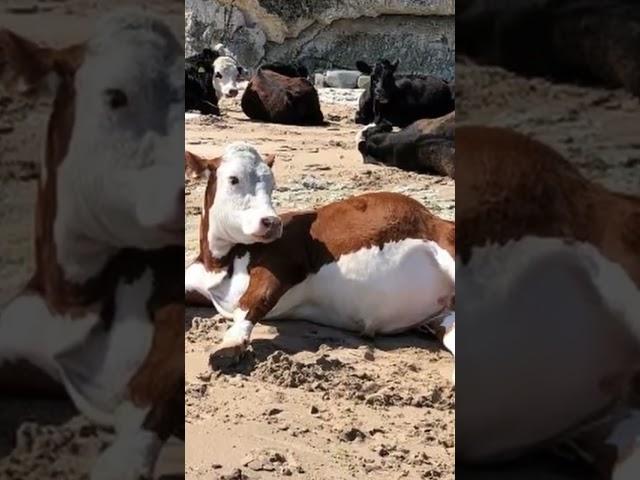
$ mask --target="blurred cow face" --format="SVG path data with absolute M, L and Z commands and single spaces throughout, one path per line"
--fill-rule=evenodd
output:
M 149 249 L 182 244 L 184 240 L 184 187 L 180 172 L 184 138 L 183 119 L 184 99 L 183 54 L 181 45 L 167 25 L 155 18 L 136 10 L 124 10 L 102 19 L 87 42 L 73 49 L 57 50 L 45 48 L 36 49 L 26 40 L 14 41 L 3 46 L 18 58 L 28 58 L 29 66 L 24 61 L 8 64 L 17 74 L 34 82 L 56 77 L 55 99 L 48 132 L 47 151 L 41 174 L 40 204 L 49 209 L 53 225 L 38 227 L 53 230 L 58 261 L 68 280 L 80 282 L 98 273 L 115 251 L 127 247 Z M 44 73 L 39 80 L 29 72 Z
M 213 82 L 218 98 L 227 97 L 231 98 L 237 96 L 239 91 L 237 83 L 239 80 L 243 72 L 243 68 L 232 58 L 228 56 L 220 56 L 213 63 L 214 75 Z

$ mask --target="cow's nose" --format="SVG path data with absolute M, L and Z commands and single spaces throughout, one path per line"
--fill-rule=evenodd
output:
M 281 222 L 280 218 L 276 216 L 271 216 L 267 217 L 263 217 L 261 220 L 261 225 L 266 228 L 268 229 L 272 229 L 277 228 L 280 226 Z
M 230 97 L 236 97 L 238 94 L 238 90 L 236 89 L 230 89 L 227 95 Z

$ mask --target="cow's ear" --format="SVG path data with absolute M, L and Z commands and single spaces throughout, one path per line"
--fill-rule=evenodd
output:
M 82 61 L 84 50 L 83 45 L 77 45 L 57 50 L 39 45 L 8 30 L 0 30 L 0 82 L 12 91 L 22 94 L 34 95 L 47 91 L 52 92 L 61 79 L 72 76 Z
M 265 162 L 269 167 L 269 168 L 273 168 L 273 166 L 275 162 L 275 158 L 276 158 L 275 154 L 265 154 L 263 157 L 263 158 Z
M 356 62 L 356 68 L 362 73 L 369 75 L 371 74 L 372 70 L 371 66 L 366 63 L 367 62 L 361 61 L 360 60 Z
M 397 58 L 391 65 L 392 71 L 395 72 L 399 64 L 399 60 Z
M 209 177 L 209 174 L 214 171 L 219 167 L 221 161 L 221 157 L 207 158 L 201 156 L 185 150 L 185 178 L 194 178 Z

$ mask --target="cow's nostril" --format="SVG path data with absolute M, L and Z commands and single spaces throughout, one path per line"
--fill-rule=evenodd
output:
M 264 217 L 261 219 L 261 223 L 264 227 L 269 229 L 275 227 L 279 225 L 280 221 L 279 217 L 273 216 L 269 217 Z

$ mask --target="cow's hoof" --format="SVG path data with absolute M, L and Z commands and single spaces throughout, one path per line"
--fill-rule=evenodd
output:
M 223 369 L 238 363 L 246 351 L 247 349 L 247 344 L 243 342 L 223 342 L 210 350 L 209 357 L 209 366 L 215 370 Z
M 91 471 L 90 480 L 151 480 L 153 465 L 148 463 L 148 459 L 134 448 L 124 449 L 128 446 L 118 443 L 116 443 L 110 447 L 98 458 Z

